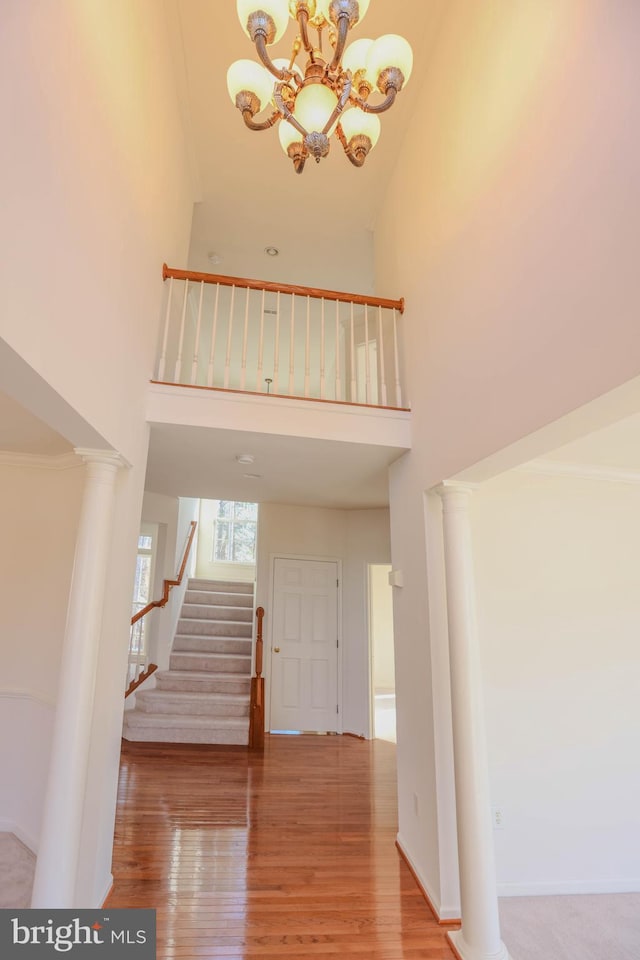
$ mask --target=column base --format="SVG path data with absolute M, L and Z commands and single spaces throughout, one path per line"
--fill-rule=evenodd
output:
M 487 953 L 471 947 L 465 941 L 461 930 L 447 932 L 447 938 L 452 949 L 458 960 L 511 960 L 510 955 L 505 945 L 501 942 L 498 952 Z

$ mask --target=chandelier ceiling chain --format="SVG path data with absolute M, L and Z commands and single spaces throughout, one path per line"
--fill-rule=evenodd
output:
M 390 108 L 410 77 L 413 59 L 411 48 L 405 39 L 393 33 L 374 40 L 360 38 L 347 48 L 348 32 L 363 19 L 368 9 L 370 0 L 237 0 L 238 18 L 255 47 L 260 62 L 239 59 L 228 69 L 227 82 L 230 96 L 249 129 L 256 131 L 268 129 L 278 124 L 279 141 L 297 173 L 301 173 L 309 155 L 318 162 L 329 153 L 331 137 L 334 133 L 352 164 L 360 168 L 377 142 L 380 132 L 379 115 Z M 283 37 L 290 17 L 297 22 L 298 31 L 289 59 L 272 59 L 267 48 Z M 326 28 L 331 52 L 323 52 L 323 32 Z M 271 104 L 274 109 L 264 120 L 255 117 Z M 385 98 L 377 103 L 368 100 L 375 89 Z M 295 61 L 301 53 L 307 58 L 303 70 Z M 317 30 L 317 46 L 310 41 L 310 28 Z

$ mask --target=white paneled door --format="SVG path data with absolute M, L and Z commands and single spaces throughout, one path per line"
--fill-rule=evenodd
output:
M 274 590 L 271 665 L 271 700 L 270 729 L 317 732 L 335 732 L 338 728 L 338 562 L 277 558 L 274 562 Z

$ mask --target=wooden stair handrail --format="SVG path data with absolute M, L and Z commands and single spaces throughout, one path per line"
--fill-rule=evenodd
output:
M 163 580 L 163 595 L 161 599 L 150 602 L 131 618 L 131 627 L 153 609 L 157 607 L 162 608 L 167 605 L 171 589 L 175 586 L 179 586 L 182 582 L 197 527 L 197 521 L 190 521 L 190 530 L 181 564 L 175 580 Z M 156 664 L 150 663 L 147 668 L 135 679 L 131 681 L 125 692 L 125 699 L 131 694 L 150 676 L 159 668 Z
M 291 294 L 298 296 L 330 300 L 369 306 L 396 309 L 403 315 L 405 306 L 404 297 L 397 300 L 342 292 L 317 288 L 222 275 L 175 269 L 164 263 L 162 274 L 163 280 L 170 278 L 210 284 L 216 284 L 278 293 Z
M 159 668 L 157 664 L 150 663 L 145 671 L 144 671 L 134 680 L 130 683 L 125 692 L 125 699 L 130 695 L 147 679 Z
M 263 664 L 263 628 L 264 608 L 260 605 L 256 610 L 257 625 L 256 632 L 255 675 L 251 680 L 249 738 L 248 743 L 249 749 L 264 749 L 264 680 L 262 676 Z
M 134 615 L 131 619 L 132 626 L 154 608 L 158 607 L 162 608 L 167 605 L 171 589 L 175 586 L 179 586 L 182 582 L 188 559 L 197 527 L 197 521 L 190 521 L 190 527 L 191 527 L 181 564 L 175 580 L 169 580 L 165 579 L 163 585 L 163 595 L 161 599 L 152 601 Z

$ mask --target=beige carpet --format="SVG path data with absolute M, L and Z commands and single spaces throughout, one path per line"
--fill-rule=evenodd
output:
M 0 909 L 30 907 L 36 856 L 11 833 L 0 833 Z
M 499 902 L 502 938 L 514 960 L 640 960 L 640 894 L 618 894 L 614 895 L 581 895 L 501 898 Z

